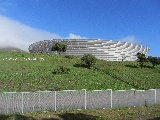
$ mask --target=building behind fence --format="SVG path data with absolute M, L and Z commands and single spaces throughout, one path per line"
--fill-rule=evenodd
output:
M 44 111 L 52 111 L 63 110 L 84 109 L 97 109 L 121 107 L 138 106 L 146 106 L 156 104 L 160 104 L 160 89 L 140 90 L 122 90 L 112 91 L 111 89 L 105 90 L 98 90 L 88 91 L 84 90 L 73 90 L 53 91 L 49 91 L 29 92 L 6 92 L 0 93 L 0 114 L 19 113 L 29 112 Z

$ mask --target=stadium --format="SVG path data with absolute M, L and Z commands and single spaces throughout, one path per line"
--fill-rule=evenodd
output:
M 149 50 L 149 48 L 141 45 L 135 44 L 129 42 L 125 42 L 109 40 L 91 39 L 54 39 L 50 40 L 46 40 L 37 42 L 30 45 L 28 49 L 30 53 L 37 52 L 42 52 L 48 54 L 58 54 L 54 51 L 52 51 L 52 47 L 54 43 L 60 42 L 67 45 L 67 50 L 62 54 L 78 56 L 82 56 L 85 54 L 91 54 L 95 56 L 96 58 L 111 61 L 133 61 L 137 60 L 136 54 L 139 52 L 145 54 L 147 54 Z

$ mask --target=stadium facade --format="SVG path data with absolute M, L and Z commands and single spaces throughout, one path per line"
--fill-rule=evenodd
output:
M 65 53 L 62 53 L 68 55 L 82 56 L 85 54 L 91 54 L 95 56 L 96 58 L 111 61 L 123 61 L 121 60 L 128 61 L 133 61 L 137 60 L 136 54 L 139 52 L 145 54 L 147 54 L 149 50 L 149 48 L 144 46 L 127 42 L 116 41 L 110 40 L 91 39 L 53 39 L 51 40 L 47 40 L 41 41 L 34 43 L 29 46 L 29 52 L 41 52 L 49 54 L 56 54 L 56 52 L 51 50 L 54 43 L 60 42 L 63 43 L 67 45 L 67 49 Z

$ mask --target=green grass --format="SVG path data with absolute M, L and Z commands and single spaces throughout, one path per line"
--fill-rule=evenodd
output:
M 76 90 L 85 89 L 89 90 L 100 89 L 111 89 L 115 90 L 122 89 L 149 89 L 160 88 L 160 66 L 155 67 L 157 68 L 152 69 L 150 63 L 146 63 L 144 69 L 139 67 L 137 62 L 112 62 L 102 60 L 98 60 L 96 64 L 95 69 L 88 69 L 81 66 L 80 65 L 81 62 L 80 57 L 73 57 L 73 59 L 67 58 L 61 55 L 55 55 L 35 54 L 37 53 L 32 54 L 23 52 L 9 51 L 0 51 L 0 88 L 0 92 L 21 91 L 28 91 L 51 90 L 78 89 Z M 61 64 L 62 65 L 70 69 L 70 74 L 53 74 L 53 71 L 58 68 Z M 26 61 L 20 59 L 27 58 L 37 58 L 37 61 Z M 17 58 L 17 61 L 9 60 L 2 60 L 5 58 Z M 44 61 L 39 60 L 39 58 L 44 58 Z
M 70 57 L 66 58 L 62 55 L 58 55 L 32 54 L 23 52 L 9 51 L 0 51 L 0 92 L 27 91 L 51 90 L 82 89 L 92 90 L 96 89 L 111 89 L 115 90 L 126 89 L 133 89 L 131 88 L 140 89 L 149 89 L 160 88 L 160 66 L 155 67 L 157 68 L 152 69 L 150 63 L 145 63 L 145 67 L 142 69 L 139 67 L 137 62 L 112 62 L 102 60 L 98 60 L 94 69 L 86 69 L 80 65 L 81 62 L 80 57 Z M 39 112 L 20 114 L 4 115 L 0 115 L 0 120 L 144 120 L 148 119 L 152 120 L 156 120 L 160 119 L 160 105 L 154 105 L 156 106 L 140 107 L 136 107 L 118 108 L 99 110 L 66 111 L 50 112 Z M 62 65 L 71 70 L 69 74 L 53 74 L 54 70 L 58 68 L 61 64 Z M 29 58 L 37 58 L 37 61 L 27 61 L 21 59 L 25 58 Z M 5 58 L 17 58 L 17 61 L 9 60 L 2 60 Z M 40 58 L 44 58 L 44 61 L 38 59 Z
M 46 111 L 42 112 L 37 112 L 21 114 L 2 115 L 0 115 L 0 120 L 159 120 L 160 118 L 160 105 L 153 105 L 155 106 L 141 107 L 135 107 L 117 108 L 110 109 L 96 110 L 80 110 L 82 111 L 75 110 L 67 111 L 49 112 Z

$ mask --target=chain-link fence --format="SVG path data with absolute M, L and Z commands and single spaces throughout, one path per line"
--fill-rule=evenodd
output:
M 107 108 L 118 107 L 139 106 L 146 106 L 156 104 L 160 104 L 160 89 L 140 90 L 122 90 L 112 91 L 111 89 L 105 90 L 98 90 L 89 91 L 83 90 L 73 90 L 53 91 L 49 91 L 29 92 L 6 92 L 0 93 L 0 114 L 19 113 L 29 112 L 42 111 L 53 111 L 62 110 L 81 109 L 98 109 Z

